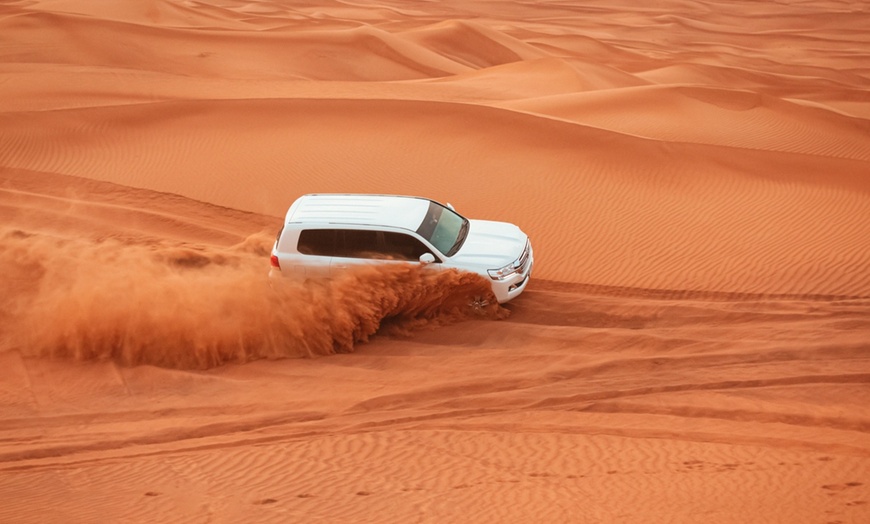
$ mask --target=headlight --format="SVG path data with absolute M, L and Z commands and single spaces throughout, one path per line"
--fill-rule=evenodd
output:
M 489 269 L 488 272 L 489 276 L 494 280 L 500 281 L 505 279 L 516 273 L 519 269 L 517 261 L 515 261 L 501 268 L 497 269 Z

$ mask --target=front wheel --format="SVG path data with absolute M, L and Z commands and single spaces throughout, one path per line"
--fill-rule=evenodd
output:
M 486 297 L 479 295 L 475 295 L 470 298 L 468 305 L 475 314 L 482 315 L 485 313 L 486 309 L 490 304 L 490 301 Z

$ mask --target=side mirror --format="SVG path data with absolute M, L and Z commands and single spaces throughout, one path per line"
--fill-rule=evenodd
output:
M 419 261 L 423 264 L 429 264 L 435 262 L 435 258 L 433 254 L 427 252 L 423 254 L 419 257 Z

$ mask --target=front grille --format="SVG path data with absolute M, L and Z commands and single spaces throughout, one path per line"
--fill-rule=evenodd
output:
M 521 274 L 523 274 L 527 271 L 530 260 L 530 244 L 528 240 L 523 251 L 517 261 L 519 270 L 517 271 Z

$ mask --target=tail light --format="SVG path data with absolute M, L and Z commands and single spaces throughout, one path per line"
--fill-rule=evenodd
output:
M 271 254 L 270 261 L 271 267 L 275 268 L 279 270 L 281 269 L 280 267 L 279 260 L 276 254 L 272 253 L 274 254 Z

